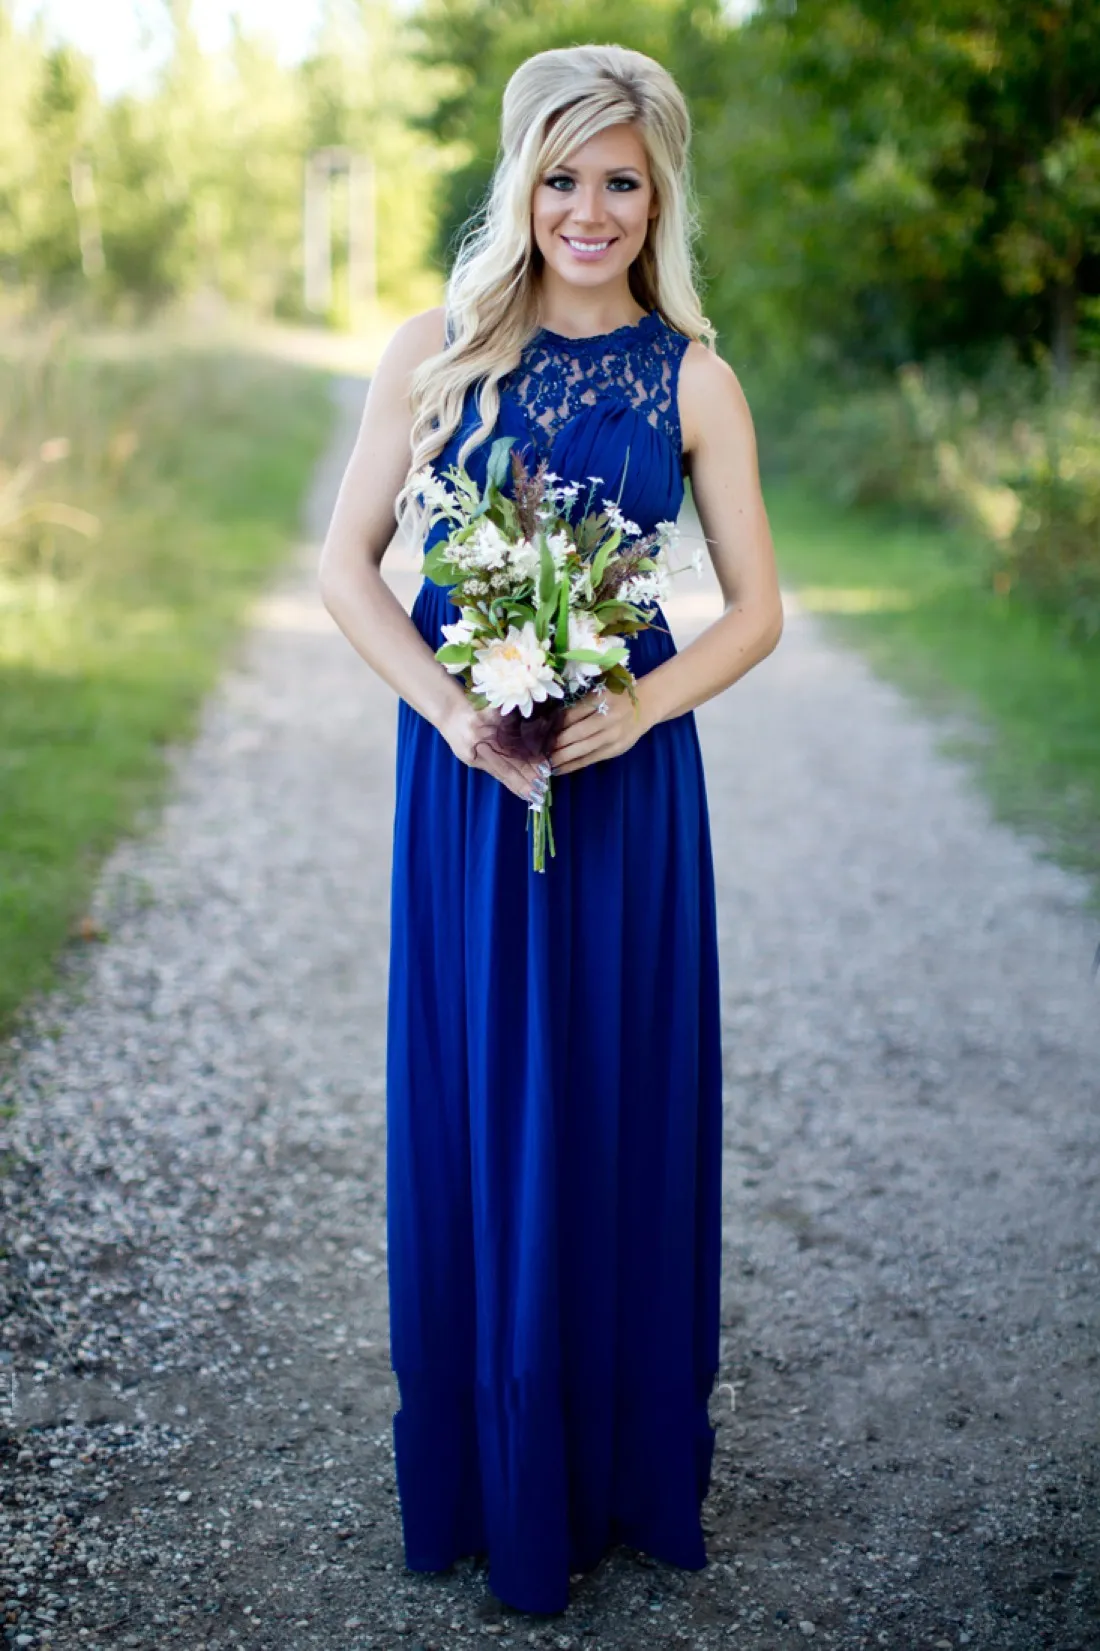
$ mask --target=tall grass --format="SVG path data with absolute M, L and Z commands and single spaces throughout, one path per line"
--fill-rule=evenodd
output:
M 138 826 L 161 793 L 167 745 L 187 736 L 248 603 L 298 531 L 301 494 L 331 425 L 332 403 L 323 373 L 250 353 L 203 353 L 154 336 L 119 360 L 93 354 L 71 330 L 61 324 L 38 336 L 0 338 L 0 1027 L 9 1027 L 25 995 L 47 983 L 67 939 L 82 935 L 82 911 L 97 868 L 118 834 Z
M 966 530 L 977 577 L 1015 606 L 1034 606 L 1053 618 L 1064 638 L 1087 643 L 1100 637 L 1100 363 L 1084 364 L 1067 383 L 1057 384 L 1046 371 L 1001 356 L 977 376 L 965 377 L 947 363 L 904 367 L 892 378 L 870 383 L 826 383 L 781 395 L 773 408 L 764 397 L 765 448 L 776 469 L 801 476 L 840 504 L 889 506 Z

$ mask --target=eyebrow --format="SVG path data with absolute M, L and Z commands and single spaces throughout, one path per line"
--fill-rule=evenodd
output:
M 631 172 L 640 177 L 641 173 L 638 169 L 630 165 L 621 166 L 605 169 L 604 175 L 608 176 L 627 172 Z M 576 170 L 564 164 L 560 164 L 546 169 L 551 172 L 563 171 L 576 176 Z

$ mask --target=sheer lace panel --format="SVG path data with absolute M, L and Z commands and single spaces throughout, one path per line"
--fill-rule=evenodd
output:
M 591 338 L 569 338 L 543 328 L 526 346 L 519 365 L 501 383 L 525 413 L 533 444 L 541 457 L 547 455 L 560 428 L 586 408 L 605 401 L 628 405 L 669 438 L 676 451 L 681 453 L 681 434 L 677 398 L 678 368 L 689 339 L 671 328 L 654 310 L 637 322 Z

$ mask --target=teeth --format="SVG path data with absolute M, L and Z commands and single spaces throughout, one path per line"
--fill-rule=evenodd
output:
M 579 241 L 569 237 L 565 237 L 569 245 L 574 248 L 580 250 L 601 250 L 610 245 L 610 239 L 598 242 Z

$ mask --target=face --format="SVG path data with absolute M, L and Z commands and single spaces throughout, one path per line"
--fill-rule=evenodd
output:
M 658 212 L 645 146 L 635 126 L 624 124 L 607 128 L 570 153 L 565 162 L 544 172 L 536 184 L 532 205 L 533 237 L 549 268 L 570 284 L 594 287 L 622 279 L 644 244 L 648 225 Z

